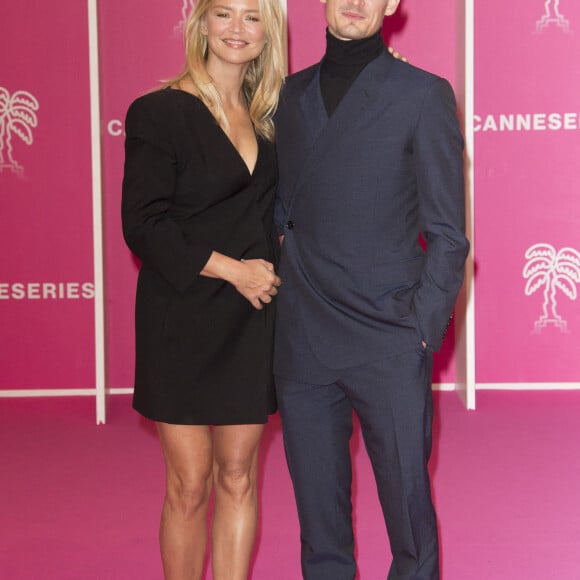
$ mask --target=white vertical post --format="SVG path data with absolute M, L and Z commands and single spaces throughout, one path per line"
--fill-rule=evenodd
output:
M 288 31 L 288 19 L 287 0 L 281 0 L 281 3 L 284 10 L 286 28 L 284 32 L 284 41 L 286 71 L 286 74 L 288 74 L 288 40 L 289 36 Z
M 94 276 L 95 293 L 94 302 L 95 324 L 95 370 L 96 392 L 96 424 L 104 424 L 106 419 L 105 360 L 104 296 L 103 257 L 102 183 L 100 120 L 100 92 L 98 38 L 98 21 L 97 0 L 88 0 L 89 56 L 90 94 L 92 189 Z
M 470 282 L 468 286 L 466 305 L 466 404 L 468 409 L 474 410 L 476 406 L 475 335 L 475 298 L 474 259 L 475 253 L 474 230 L 474 211 L 475 197 L 474 178 L 475 156 L 474 130 L 475 72 L 475 17 L 474 0 L 465 0 L 465 122 L 465 130 L 466 148 L 468 152 L 470 161 L 467 168 L 467 196 L 468 202 L 467 223 L 467 234 L 472 244 L 466 266 L 466 275 Z
M 466 234 L 472 244 L 466 263 L 464 283 L 457 301 L 456 310 L 456 391 L 468 409 L 475 409 L 475 326 L 474 303 L 474 180 L 474 17 L 474 0 L 459 0 L 457 4 L 458 14 L 457 24 L 458 52 L 458 83 L 459 105 L 463 110 L 465 148 L 466 223 Z

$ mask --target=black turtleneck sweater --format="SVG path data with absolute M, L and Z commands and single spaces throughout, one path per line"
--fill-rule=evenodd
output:
M 326 52 L 322 61 L 320 75 L 321 92 L 327 113 L 329 117 L 333 114 L 341 100 L 364 67 L 386 50 L 380 30 L 372 36 L 366 38 L 346 41 L 336 38 L 326 29 Z

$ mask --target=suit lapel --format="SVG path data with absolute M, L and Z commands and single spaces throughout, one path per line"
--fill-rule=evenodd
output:
M 359 75 L 339 104 L 334 114 L 331 118 L 327 126 L 329 133 L 329 138 L 331 142 L 347 131 L 353 134 L 364 130 L 370 118 L 386 110 L 391 105 L 391 99 L 387 95 L 385 82 L 389 75 L 393 58 L 385 53 L 368 64 Z
M 305 126 L 309 135 L 311 142 L 315 142 L 319 135 L 326 125 L 328 121 L 328 116 L 325 108 L 320 89 L 320 65 L 316 68 L 311 80 L 299 100 L 300 108 L 304 118 Z
M 320 66 L 316 71 L 300 99 L 300 105 L 308 131 L 312 140 L 297 182 L 298 189 L 314 168 L 318 166 L 325 155 L 333 150 L 333 145 L 344 135 L 364 135 L 364 128 L 373 116 L 389 107 L 391 102 L 385 90 L 385 83 L 390 73 L 393 57 L 386 53 L 373 60 L 364 68 L 346 94 L 330 119 L 326 112 L 320 89 Z

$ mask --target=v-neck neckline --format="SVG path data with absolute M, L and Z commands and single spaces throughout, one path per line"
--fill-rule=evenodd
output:
M 188 91 L 178 88 L 168 87 L 168 90 L 172 90 L 180 92 L 190 96 L 201 104 L 205 110 L 211 117 L 215 124 L 218 130 L 222 135 L 234 153 L 245 169 L 247 174 L 252 178 L 255 174 L 260 158 L 261 149 L 259 137 L 254 133 L 257 149 L 257 154 L 255 163 L 253 168 L 251 169 L 230 138 L 217 121 L 209 109 L 199 97 Z

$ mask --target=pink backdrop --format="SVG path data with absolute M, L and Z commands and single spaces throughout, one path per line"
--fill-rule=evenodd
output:
M 57 11 L 51 2 L 9 2 L 2 5 L 0 44 L 0 306 L 0 389 L 95 387 L 94 348 L 92 221 L 87 15 L 86 2 L 62 0 Z
M 563 382 L 580 380 L 580 309 L 576 295 L 580 281 L 580 195 L 577 176 L 580 151 L 580 4 L 576 1 L 512 0 L 508 2 L 476 2 L 476 163 L 475 167 L 476 315 L 477 382 L 485 383 Z M 544 300 L 548 305 L 545 324 L 535 324 L 543 315 Z M 517 128 L 517 115 L 523 125 Z
M 580 312 L 576 295 L 580 275 L 579 204 L 575 168 L 580 151 L 579 65 L 580 6 L 571 0 L 513 0 L 509 3 L 495 0 L 477 4 L 476 21 L 476 306 L 477 382 L 510 383 L 579 381 L 576 335 L 580 332 Z M 0 41 L 0 201 L 0 239 L 3 249 L 0 260 L 0 389 L 94 387 L 93 265 L 92 240 L 87 16 L 85 2 L 62 1 L 57 11 L 43 4 L 13 3 L 3 8 Z M 122 240 L 119 212 L 123 156 L 123 118 L 131 100 L 177 72 L 183 63 L 180 24 L 192 0 L 151 0 L 99 1 L 104 197 L 107 386 L 130 387 L 133 380 L 133 307 L 137 264 Z M 460 0 L 444 0 L 435 9 L 423 2 L 402 0 L 398 13 L 386 21 L 385 38 L 413 63 L 447 77 L 454 85 L 461 77 L 457 64 Z M 289 0 L 289 55 L 291 72 L 317 62 L 324 50 L 324 7 L 316 0 Z M 455 375 L 453 325 L 436 361 L 435 382 L 453 382 Z M 524 128 L 510 130 L 509 124 L 519 115 Z
M 133 0 L 121 3 L 106 0 L 100 3 L 101 62 L 102 76 L 102 113 L 104 121 L 105 211 L 106 280 L 107 302 L 107 384 L 111 387 L 127 387 L 133 383 L 133 304 L 137 264 L 125 247 L 122 239 L 119 212 L 123 151 L 123 119 L 127 106 L 135 96 L 155 86 L 159 81 L 177 72 L 182 64 L 182 45 L 179 24 L 191 0 L 172 0 L 173 10 L 165 1 L 149 0 L 146 11 L 142 4 Z M 387 39 L 411 60 L 453 80 L 455 76 L 455 52 L 454 35 L 449 32 L 455 25 L 455 2 L 450 2 L 435 15 L 417 13 L 411 18 L 403 2 L 397 15 L 387 22 Z M 324 51 L 324 5 L 312 0 L 292 0 L 288 3 L 289 39 L 289 64 L 291 73 L 317 61 Z M 453 326 L 451 326 L 445 345 L 436 360 L 435 382 L 454 382 L 453 343 Z M 439 48 L 436 52 L 424 41 L 429 37 Z

